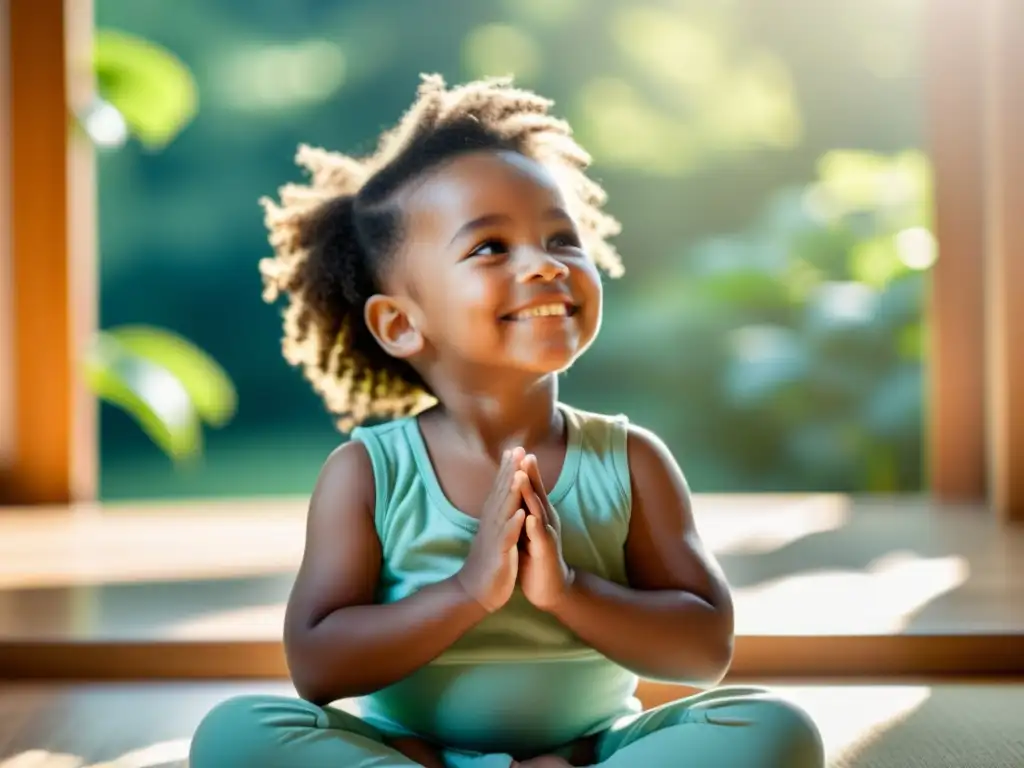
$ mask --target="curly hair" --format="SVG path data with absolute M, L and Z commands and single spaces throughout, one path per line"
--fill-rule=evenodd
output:
M 287 294 L 282 347 L 286 361 L 302 370 L 344 432 L 367 420 L 393 418 L 417 413 L 436 402 L 428 385 L 410 364 L 385 353 L 366 326 L 363 314 L 365 301 L 377 292 L 380 280 L 403 235 L 403 220 L 396 201 L 397 193 L 423 173 L 458 154 L 481 150 L 510 150 L 542 163 L 558 180 L 592 261 L 614 278 L 623 272 L 620 257 L 606 239 L 620 232 L 619 222 L 601 210 L 607 198 L 602 188 L 584 174 L 592 159 L 573 139 L 569 124 L 548 114 L 553 101 L 513 86 L 511 77 L 480 80 L 449 89 L 439 75 L 423 75 L 415 103 L 394 128 L 382 134 L 374 154 L 361 159 L 302 145 L 295 161 L 309 173 L 309 184 L 286 184 L 279 190 L 280 202 L 261 198 L 274 255 L 260 261 L 264 301 L 275 302 L 281 294 Z

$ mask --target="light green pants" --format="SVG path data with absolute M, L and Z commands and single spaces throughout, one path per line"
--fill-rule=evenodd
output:
M 628 718 L 599 735 L 596 745 L 598 765 L 608 768 L 824 768 L 823 745 L 815 725 L 803 711 L 762 689 L 726 687 L 692 696 Z M 251 695 L 232 698 L 216 706 L 200 723 L 192 743 L 189 768 L 406 768 L 417 765 L 385 744 L 386 735 L 349 713 L 330 707 L 322 708 L 298 699 L 274 696 Z M 449 768 L 508 768 L 512 758 L 508 755 L 482 755 L 449 750 L 442 753 Z

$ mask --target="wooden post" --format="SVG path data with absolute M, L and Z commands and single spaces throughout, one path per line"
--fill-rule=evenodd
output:
M 9 0 L 0 0 L 0 504 L 11 481 L 7 475 L 14 461 L 15 443 L 14 424 L 15 412 L 13 370 L 13 313 L 12 309 L 13 289 L 13 277 L 11 249 L 9 124 L 10 124 L 9 61 Z
M 985 418 L 984 281 L 985 231 L 983 17 L 974 5 L 960 0 L 933 0 L 928 4 L 926 34 L 927 120 L 935 189 L 935 230 L 938 243 L 938 258 L 932 270 L 929 307 L 930 345 L 928 357 L 927 477 L 931 491 L 939 501 L 983 501 L 987 495 L 987 475 Z
M 98 495 L 99 465 L 98 403 L 79 374 L 81 354 L 97 332 L 99 317 L 98 223 L 98 198 L 95 147 L 83 131 L 77 130 L 69 135 L 68 168 L 69 194 L 67 204 L 70 237 L 68 245 L 70 291 L 70 352 L 73 366 L 68 384 L 72 401 L 70 480 L 70 498 L 75 501 L 93 501 Z M 93 104 L 96 94 L 96 81 L 93 64 L 94 0 L 64 0 L 68 96 L 71 109 L 78 112 Z
M 977 14 L 986 11 L 986 66 L 987 168 L 988 250 L 986 262 L 987 318 L 987 351 L 989 359 L 988 408 L 991 500 L 1001 521 L 1024 523 L 1024 151 L 1024 25 L 1024 4 L 1018 0 L 988 0 L 978 6 Z
M 9 99 L 5 122 L 10 163 L 7 181 L 10 234 L 7 271 L 10 277 L 10 365 L 2 372 L 13 378 L 7 384 L 14 420 L 8 434 L 13 445 L 4 473 L 4 503 L 61 504 L 92 497 L 95 488 L 93 405 L 82 391 L 76 365 L 83 341 L 94 328 L 93 175 L 89 147 L 71 129 L 71 109 L 87 94 L 89 76 L 92 2 L 56 0 L 6 0 L 7 58 L 2 63 L 7 76 Z

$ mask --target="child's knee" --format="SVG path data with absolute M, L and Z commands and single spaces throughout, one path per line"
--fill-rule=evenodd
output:
M 795 704 L 773 695 L 766 695 L 757 698 L 757 727 L 762 729 L 764 739 L 771 745 L 765 753 L 772 756 L 762 768 L 825 768 L 824 747 L 819 730 L 809 714 Z
M 245 695 L 228 699 L 217 704 L 201 721 L 193 737 L 190 749 L 189 765 L 193 768 L 260 768 L 280 765 L 280 757 L 277 753 L 282 745 L 282 730 L 294 728 L 315 727 L 318 719 L 318 708 L 300 699 L 263 695 Z

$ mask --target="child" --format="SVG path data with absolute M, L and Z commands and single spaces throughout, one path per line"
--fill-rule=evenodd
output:
M 559 403 L 556 378 L 590 346 L 600 327 L 602 293 L 597 267 L 617 276 L 623 269 L 608 239 L 619 227 L 601 208 L 605 194 L 583 174 L 590 162 L 565 123 L 548 115 L 551 102 L 499 79 L 449 89 L 434 75 L 424 78 L 415 104 L 370 158 L 358 160 L 304 147 L 297 159 L 313 173 L 310 186 L 284 186 L 281 205 L 265 203 L 275 257 L 261 263 L 268 300 L 288 294 L 283 351 L 289 362 L 300 367 L 353 438 L 328 457 L 311 500 L 305 554 L 287 608 L 284 645 L 298 699 L 251 695 L 225 701 L 205 717 L 192 741 L 191 768 L 332 768 L 541 766 L 819 768 L 824 763 L 819 733 L 802 711 L 758 688 L 713 690 L 643 713 L 633 696 L 638 676 L 708 686 L 720 681 L 732 658 L 733 611 L 727 583 L 694 527 L 687 485 L 660 439 L 620 418 L 586 413 Z M 328 705 L 355 698 L 360 716 Z

